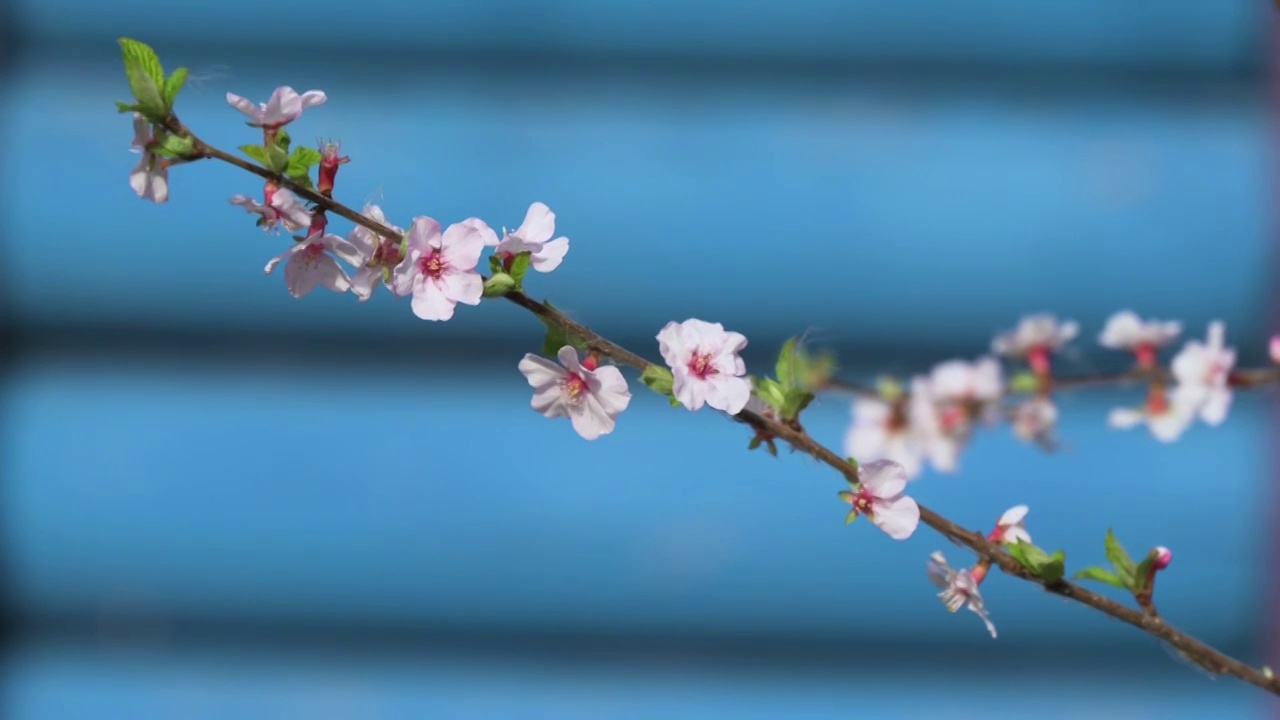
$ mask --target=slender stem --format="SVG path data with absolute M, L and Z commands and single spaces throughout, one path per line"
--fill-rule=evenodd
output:
M 1074 600 L 1162 639 L 1191 661 L 1212 673 L 1230 675 L 1280 696 L 1280 679 L 1231 657 L 1165 623 L 1160 617 L 1143 613 L 1072 583 L 1064 581 L 1046 582 L 1033 576 L 999 545 L 987 539 L 982 533 L 968 530 L 928 508 L 920 506 L 921 521 L 956 544 L 967 547 L 1008 575 L 1039 585 L 1049 592 Z M 220 160 L 275 183 L 317 206 L 390 239 L 401 241 L 401 234 L 364 216 L 344 205 L 298 184 L 279 174 L 213 147 L 197 138 L 173 116 L 164 123 L 170 131 L 190 136 L 194 143 L 191 159 L 208 158 Z M 641 371 L 652 363 L 643 357 L 625 349 L 545 304 L 520 292 L 510 292 L 503 297 L 547 322 L 583 339 L 590 350 Z M 856 469 L 843 458 L 814 439 L 800 425 L 781 422 L 746 410 L 732 417 L 756 430 L 786 441 L 792 446 L 836 470 L 849 482 L 858 482 Z M 1270 369 L 1265 371 L 1248 371 L 1250 380 L 1271 382 L 1280 377 L 1280 373 Z M 831 384 L 860 392 L 874 392 L 860 386 Z M 1071 384 L 1098 384 L 1076 378 Z M 1127 380 L 1139 379 L 1129 373 L 1122 377 Z M 1109 382 L 1121 376 L 1106 376 Z

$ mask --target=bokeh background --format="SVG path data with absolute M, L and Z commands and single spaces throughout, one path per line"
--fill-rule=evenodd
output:
M 941 359 L 976 356 L 1023 312 L 1049 310 L 1081 321 L 1085 333 L 1061 367 L 1079 373 L 1119 366 L 1093 343 L 1108 313 L 1123 308 L 1185 321 L 1192 336 L 1220 317 L 1247 365 L 1263 363 L 1274 281 L 1274 123 L 1270 66 L 1274 8 L 1265 0 L 1061 1 L 434 0 L 406 3 L 13 0 L 4 7 L 3 307 L 7 322 L 0 467 L 5 599 L 11 620 L 2 696 L 6 718 L 788 717 L 1261 717 L 1275 711 L 1260 691 L 1191 670 L 1146 635 L 997 575 L 983 587 L 1001 638 L 993 642 L 970 613 L 945 613 L 922 569 L 932 549 L 968 559 L 926 529 L 899 544 L 861 523 L 845 528 L 837 478 L 803 457 L 746 452 L 747 431 L 713 414 L 676 410 L 639 388 L 616 433 L 591 444 L 533 413 L 517 359 L 540 345 L 540 324 L 500 301 L 460 310 L 451 323 L 423 323 L 386 295 L 364 304 L 322 291 L 298 301 L 262 265 L 285 247 L 225 200 L 261 184 L 229 166 L 176 168 L 168 205 L 141 202 L 128 187 L 130 123 L 112 104 L 128 95 L 114 37 L 135 36 L 194 73 L 177 109 L 203 138 L 227 149 L 256 140 L 223 93 L 264 100 L 277 85 L 324 89 L 331 99 L 290 128 L 295 138 L 338 137 L 353 161 L 340 172 L 337 196 L 354 205 L 377 200 L 401 226 L 416 214 L 516 227 L 532 200 L 548 202 L 573 246 L 563 267 L 529 287 L 630 348 L 656 357 L 654 334 L 667 320 L 699 316 L 749 335 L 748 366 L 764 368 L 784 338 L 802 332 L 839 353 L 847 379 L 923 371 Z M 925 475 L 913 494 L 968 526 L 987 528 L 1008 505 L 1030 503 L 1032 535 L 1077 567 L 1102 560 L 1101 536 L 1111 524 L 1133 551 L 1168 544 L 1176 557 L 1158 588 L 1163 614 L 1198 636 L 1259 665 L 1274 644 L 1272 395 L 1240 397 L 1225 427 L 1195 429 L 1173 447 L 1104 427 L 1110 407 L 1140 402 L 1138 389 L 1062 395 L 1064 452 L 1049 456 L 996 429 L 979 436 L 956 476 Z M 850 416 L 847 399 L 825 396 L 808 412 L 811 431 L 837 447 Z

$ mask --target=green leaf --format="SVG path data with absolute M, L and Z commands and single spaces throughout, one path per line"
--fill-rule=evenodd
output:
M 801 346 L 797 346 L 794 355 L 794 371 L 797 387 L 808 391 L 812 391 L 822 386 L 833 377 L 837 367 L 835 355 L 829 352 L 822 353 L 816 356 L 812 356 Z
M 297 146 L 293 150 L 289 158 L 289 164 L 290 168 L 298 167 L 305 171 L 320 163 L 323 156 L 318 150 L 307 146 Z
M 313 183 L 309 175 L 305 171 L 297 174 L 288 174 L 287 177 L 291 180 L 307 189 L 314 189 Z
M 516 255 L 511 265 L 510 274 L 515 281 L 517 287 L 521 286 L 524 277 L 529 269 L 531 262 L 531 251 L 525 251 Z
M 1028 371 L 1023 371 L 1016 374 L 1011 378 L 1009 387 L 1011 392 L 1020 393 L 1029 393 L 1034 392 L 1039 388 L 1040 382 L 1038 377 L 1035 373 Z
M 505 273 L 500 272 L 493 275 L 485 282 L 483 288 L 483 297 L 499 297 L 504 295 L 509 291 L 516 287 L 516 283 L 512 277 Z
M 1084 568 L 1073 575 L 1073 579 L 1093 580 L 1097 581 L 1120 588 L 1128 588 L 1123 580 L 1104 568 L 1094 566 Z
M 141 107 L 137 104 L 131 104 L 120 101 L 115 101 L 119 113 L 135 113 L 141 111 Z
M 287 152 L 278 144 L 272 144 L 267 150 L 266 157 L 267 161 L 266 166 L 273 171 L 279 173 L 283 173 L 288 169 L 289 163 L 289 158 Z
M 167 108 L 162 92 L 165 81 L 163 68 L 157 55 L 148 45 L 126 37 L 121 37 L 117 39 L 121 48 L 127 79 L 141 112 L 152 120 L 158 120 L 167 114 Z
M 655 392 L 663 395 L 672 396 L 674 379 L 670 370 L 664 367 L 653 364 L 649 364 L 645 368 L 640 377 L 641 382 Z
M 756 387 L 756 395 L 760 400 L 771 407 L 780 414 L 787 401 L 787 393 L 780 383 L 773 379 L 769 378 L 757 378 L 755 383 Z
M 291 137 L 287 131 L 283 128 L 279 128 L 276 132 L 274 142 L 282 148 L 286 152 L 288 152 L 291 144 Z
M 1125 587 L 1136 590 L 1136 565 L 1127 552 L 1117 539 L 1112 529 L 1108 529 L 1104 542 L 1105 556 L 1112 564 L 1118 577 L 1125 583 Z
M 775 371 L 778 382 L 787 390 L 796 386 L 795 361 L 795 347 L 797 338 L 791 337 L 784 343 L 776 362 Z
M 781 418 L 787 420 L 795 419 L 812 401 L 816 396 L 812 393 L 794 387 L 787 390 L 784 399 L 782 407 L 779 412 Z
M 1056 582 L 1062 579 L 1065 571 L 1065 553 L 1060 550 L 1056 551 L 1051 555 L 1033 544 L 1026 542 L 1019 542 L 1008 546 L 1009 553 L 1026 569 L 1034 576 L 1048 582 Z
M 753 437 L 749 443 L 748 450 L 755 450 L 759 448 L 763 442 L 763 438 L 757 435 L 758 436 Z
M 165 79 L 162 92 L 167 111 L 171 110 L 178 94 L 184 85 L 189 72 L 186 67 L 179 67 Z
M 265 167 L 267 164 L 267 152 L 264 146 L 249 144 L 238 147 L 239 150 Z
M 190 153 L 193 147 L 193 140 L 188 136 L 181 136 L 170 134 L 165 134 L 160 144 L 155 150 L 158 153 L 170 157 L 181 157 Z

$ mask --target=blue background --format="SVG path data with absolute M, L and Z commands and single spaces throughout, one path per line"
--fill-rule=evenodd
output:
M 177 110 L 204 139 L 227 149 L 256 140 L 224 92 L 263 101 L 277 85 L 324 89 L 331 99 L 290 128 L 294 138 L 339 137 L 352 162 L 340 171 L 337 196 L 355 206 L 375 199 L 400 226 L 418 214 L 516 227 L 534 199 L 550 204 L 573 247 L 559 271 L 530 279 L 530 289 L 634 350 L 656 358 L 654 334 L 667 320 L 701 316 L 749 336 L 748 366 L 762 370 L 785 337 L 805 331 L 840 353 L 846 378 L 922 371 L 938 360 L 978 354 L 1023 312 L 1049 310 L 1081 320 L 1085 331 L 1064 372 L 1116 366 L 1092 344 L 1107 315 L 1121 307 L 1185 321 L 1192 336 L 1220 317 L 1247 364 L 1264 362 L 1273 267 L 1273 130 L 1267 98 L 1270 4 L 1235 0 L 1020 2 L 793 0 L 787 3 L 458 0 L 408 4 L 225 1 L 187 4 L 21 0 L 11 7 L 6 103 L 4 308 L 17 352 L 5 371 L 1 461 L 5 591 L 19 627 L 4 673 L 7 717 L 825 717 L 860 712 L 872 717 L 1258 717 L 1269 708 L 1261 693 L 1228 680 L 1209 682 L 1144 635 L 997 575 L 983 587 L 1001 638 L 993 643 L 974 616 L 944 612 L 922 570 L 932 549 L 969 560 L 926 529 L 900 544 L 861 524 L 843 527 L 838 479 L 809 460 L 744 453 L 746 430 L 712 414 L 672 410 L 639 387 L 615 434 L 591 444 L 533 413 L 517 359 L 540 344 L 539 323 L 504 302 L 461 308 L 451 323 L 423 323 L 386 295 L 364 304 L 322 291 L 298 302 L 260 268 L 284 247 L 225 198 L 261 190 L 252 176 L 222 165 L 175 168 L 168 205 L 140 202 L 128 187 L 130 124 L 111 104 L 127 97 L 114 36 L 134 35 L 194 73 Z M 955 476 L 927 475 L 912 493 L 967 526 L 987 529 L 1008 505 L 1030 503 L 1032 536 L 1079 566 L 1101 560 L 1101 534 L 1112 524 L 1133 552 L 1161 543 L 1175 551 L 1158 593 L 1163 614 L 1197 636 L 1260 665 L 1271 606 L 1271 394 L 1240 398 L 1223 428 L 1196 428 L 1174 447 L 1104 427 L 1109 408 L 1141 401 L 1138 389 L 1062 395 L 1064 453 L 1048 457 L 998 429 L 979 436 Z M 850 416 L 847 400 L 830 395 L 810 409 L 806 425 L 836 448 Z

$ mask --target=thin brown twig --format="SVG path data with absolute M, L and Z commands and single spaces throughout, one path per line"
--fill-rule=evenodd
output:
M 982 533 L 968 530 L 924 506 L 920 506 L 921 521 L 953 542 L 967 547 L 996 566 L 1004 573 L 1041 586 L 1047 591 L 1073 600 L 1140 629 L 1164 641 L 1194 663 L 1215 674 L 1232 676 L 1280 696 L 1280 679 L 1269 672 L 1252 667 L 1215 649 L 1166 623 L 1159 616 L 1147 615 L 1070 582 L 1062 581 L 1047 582 L 1032 575 L 998 544 L 987 539 Z M 344 205 L 298 184 L 281 175 L 213 147 L 202 141 L 171 116 L 164 124 L 170 131 L 190 137 L 195 145 L 189 159 L 210 158 L 228 163 L 284 187 L 313 204 L 390 239 L 401 241 L 401 234 L 360 214 Z M 547 322 L 583 339 L 589 348 L 617 362 L 643 372 L 651 363 L 643 357 L 625 349 L 543 303 L 520 292 L 510 292 L 503 297 Z M 733 417 L 758 431 L 786 441 L 794 448 L 811 456 L 839 472 L 847 482 L 858 482 L 856 467 L 811 437 L 803 428 L 744 410 Z M 1280 373 L 1270 370 L 1251 372 L 1250 379 L 1272 381 L 1280 377 Z

